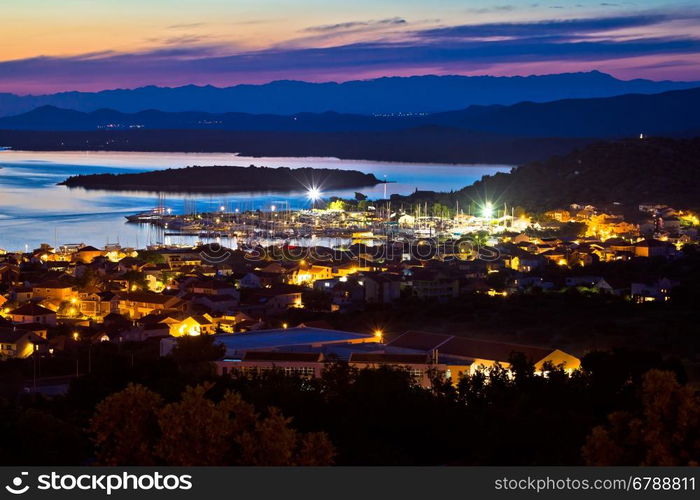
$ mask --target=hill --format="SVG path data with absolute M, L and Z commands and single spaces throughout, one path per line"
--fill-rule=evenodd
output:
M 569 99 L 544 103 L 524 102 L 509 106 L 473 106 L 460 110 L 416 116 L 373 116 L 332 112 L 320 113 L 301 113 L 288 116 L 263 114 L 186 112 L 174 113 L 152 110 L 130 113 L 104 109 L 88 113 L 46 106 L 15 116 L 0 118 L 0 129 L 13 130 L 69 130 L 73 131 L 147 129 L 154 130 L 218 130 L 243 131 L 334 132 L 357 132 L 394 131 L 430 127 L 452 128 L 483 134 L 513 137 L 618 138 L 637 136 L 641 133 L 649 135 L 681 136 L 700 132 L 700 87 L 648 95 L 635 94 L 593 99 Z
M 595 143 L 562 156 L 555 156 L 545 161 L 531 163 L 518 167 L 511 172 L 487 176 L 473 185 L 464 188 L 454 193 L 419 193 L 403 199 L 409 201 L 438 201 L 453 206 L 457 200 L 464 206 L 471 202 L 482 203 L 487 200 L 533 210 L 545 210 L 568 206 L 571 202 L 601 204 L 619 203 L 624 206 L 633 206 L 644 202 L 664 203 L 680 208 L 700 209 L 700 197 L 697 192 L 700 181 L 700 138 L 678 140 L 662 138 L 653 138 Z
M 624 81 L 597 71 L 590 72 L 506 77 L 486 76 L 432 75 L 405 77 L 390 77 L 343 82 L 314 83 L 299 81 L 276 81 L 261 85 L 239 85 L 222 88 L 190 85 L 172 88 L 150 86 L 133 89 L 118 89 L 95 92 L 64 92 L 50 95 L 22 96 L 0 92 L 0 117 L 22 113 L 41 106 L 48 105 L 88 112 L 106 108 L 131 113 L 149 109 L 173 112 L 196 111 L 217 113 L 224 112 L 242 112 L 256 114 L 277 114 L 288 115 L 303 112 L 319 112 L 331 111 L 356 114 L 435 112 L 463 108 L 473 105 L 508 105 L 524 101 L 542 102 L 562 99 L 604 97 L 632 93 L 649 94 L 700 86 L 700 82 L 653 81 L 640 79 Z
M 90 150 L 172 152 L 234 152 L 244 156 L 311 157 L 332 157 L 363 160 L 438 163 L 477 163 L 518 164 L 567 152 L 591 141 L 583 139 L 531 138 L 514 138 L 439 127 L 425 127 L 398 131 L 358 132 L 295 132 L 261 131 L 183 130 L 143 130 L 53 131 L 22 131 L 0 130 L 0 144 L 9 145 L 18 150 L 53 151 Z

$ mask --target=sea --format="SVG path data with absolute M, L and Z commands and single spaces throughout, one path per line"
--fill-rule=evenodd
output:
M 357 190 L 372 199 L 381 199 L 396 194 L 406 195 L 418 190 L 453 191 L 472 184 L 483 176 L 512 170 L 512 165 L 406 163 L 316 158 L 248 157 L 225 153 L 168 153 L 71 151 L 67 152 L 44 152 L 0 150 L 0 248 L 9 251 L 30 250 L 44 243 L 54 246 L 66 244 L 85 244 L 101 247 L 107 244 L 119 244 L 125 247 L 143 247 L 154 244 L 194 244 L 198 238 L 191 236 L 164 236 L 162 231 L 146 224 L 127 223 L 125 216 L 151 209 L 161 204 L 175 213 L 215 211 L 223 206 L 228 210 L 269 210 L 272 206 L 296 209 L 309 208 L 308 186 L 314 185 L 325 200 L 333 196 L 351 198 Z M 136 172 L 192 166 L 208 166 L 212 165 L 325 168 L 363 171 L 388 182 L 369 187 L 344 190 L 323 190 L 323 179 L 311 179 L 298 189 L 284 192 L 252 191 L 209 194 L 169 193 L 162 195 L 157 192 L 88 190 L 57 185 L 68 177 L 79 174 Z

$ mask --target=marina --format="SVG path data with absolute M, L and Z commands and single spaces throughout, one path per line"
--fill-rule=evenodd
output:
M 214 219 L 193 221 L 191 227 L 149 223 L 164 215 L 220 214 L 222 205 L 226 214 L 269 212 L 275 205 L 278 219 L 290 212 L 315 208 L 306 188 L 285 192 L 237 192 L 217 194 L 168 193 L 166 200 L 157 192 L 87 190 L 56 185 L 73 174 L 138 172 L 196 165 L 254 165 L 351 169 L 375 174 L 377 178 L 391 182 L 360 190 L 371 200 L 381 200 L 395 194 L 407 195 L 417 190 L 451 191 L 470 184 L 486 175 L 510 171 L 510 165 L 462 165 L 416 164 L 341 160 L 333 158 L 253 158 L 227 154 L 81 152 L 31 152 L 7 150 L 0 153 L 0 248 L 11 250 L 38 247 L 42 242 L 56 246 L 68 242 L 103 246 L 107 243 L 118 243 L 123 246 L 166 245 L 191 245 L 199 241 L 222 239 L 224 243 L 234 246 L 242 239 L 242 228 L 218 227 Z M 278 222 L 273 229 L 261 226 L 256 234 L 243 237 L 267 241 L 283 236 L 290 241 L 305 245 L 314 237 L 314 243 L 328 246 L 351 243 L 353 230 L 332 231 L 316 234 L 306 225 L 283 234 Z M 356 190 L 327 190 L 319 183 L 318 189 L 322 199 L 327 201 L 333 197 L 354 198 Z M 153 213 L 154 207 L 160 207 L 168 213 Z

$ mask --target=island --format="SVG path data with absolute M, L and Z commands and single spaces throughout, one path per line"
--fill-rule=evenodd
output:
M 321 187 L 326 190 L 358 188 L 376 185 L 383 182 L 373 175 L 354 170 L 308 168 L 268 167 L 251 165 L 247 167 L 237 166 L 194 166 L 137 173 L 119 174 L 96 174 L 71 176 L 59 184 L 72 188 L 111 190 L 138 190 L 176 192 L 229 192 L 252 191 L 288 191 Z

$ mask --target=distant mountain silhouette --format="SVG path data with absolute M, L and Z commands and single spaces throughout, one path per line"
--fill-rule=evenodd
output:
M 179 130 L 142 130 L 44 131 L 0 130 L 0 144 L 7 145 L 19 150 L 64 151 L 79 150 L 104 151 L 201 152 L 234 152 L 245 156 L 300 157 L 335 157 L 346 159 L 410 162 L 517 164 L 533 160 L 544 159 L 553 154 L 564 154 L 591 141 L 584 139 L 530 138 L 516 138 L 441 127 L 422 127 L 404 130 L 368 132 L 295 132 L 273 131 Z
M 260 115 L 241 113 L 216 114 L 200 112 L 171 113 L 151 110 L 131 114 L 105 109 L 88 113 L 45 106 L 17 116 L 0 118 L 0 129 L 15 130 L 87 131 L 121 129 L 264 131 L 287 132 L 362 132 L 395 131 L 435 127 L 465 130 L 476 133 L 514 137 L 602 138 L 619 138 L 637 136 L 641 133 L 649 135 L 684 136 L 700 131 L 700 87 L 648 95 L 635 94 L 593 99 L 569 99 L 543 103 L 524 102 L 509 106 L 471 106 L 462 110 L 415 116 L 373 116 L 330 112 L 322 113 L 303 113 L 291 115 Z
M 238 85 L 224 88 L 191 85 L 173 88 L 149 86 L 135 89 L 119 89 L 96 92 L 64 92 L 50 95 L 28 96 L 0 93 L 0 116 L 9 116 L 47 105 L 87 112 L 107 108 L 130 113 L 151 109 L 173 112 L 200 111 L 217 113 L 228 112 L 288 115 L 303 112 L 321 113 L 327 111 L 357 114 L 437 112 L 463 108 L 473 105 L 509 105 L 524 101 L 543 102 L 561 99 L 606 97 L 630 93 L 648 94 L 700 86 L 700 82 L 653 81 L 640 79 L 625 81 L 597 71 L 529 76 L 496 77 L 492 76 L 437 76 L 389 77 L 340 83 L 313 83 L 298 81 L 277 81 L 261 85 Z

